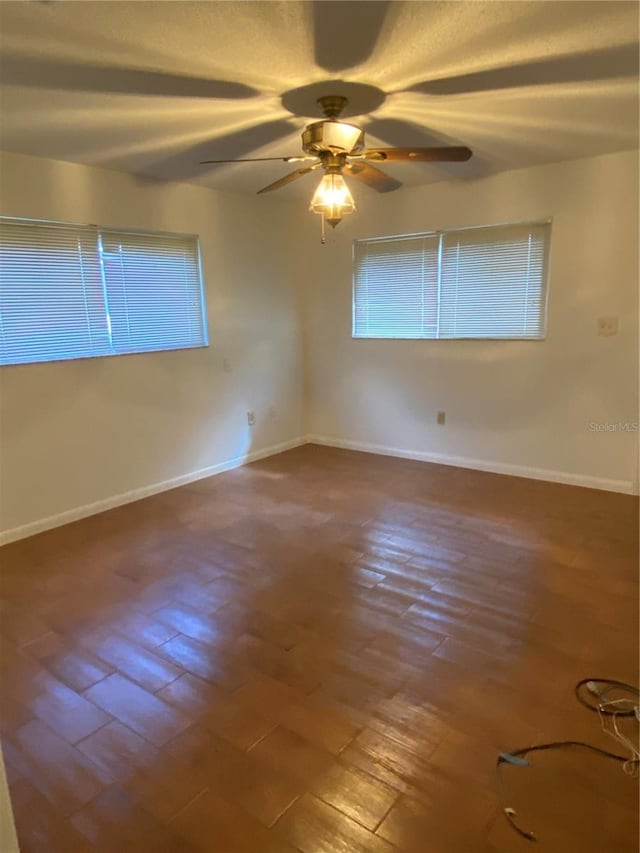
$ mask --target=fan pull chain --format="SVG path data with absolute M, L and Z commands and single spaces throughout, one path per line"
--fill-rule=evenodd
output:
M 321 220 L 321 243 L 322 245 L 326 244 L 325 225 L 325 217 L 324 213 L 322 213 Z

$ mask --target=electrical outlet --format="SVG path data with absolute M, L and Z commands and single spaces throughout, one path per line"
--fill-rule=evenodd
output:
M 253 411 L 247 411 L 247 422 L 249 426 L 254 426 L 256 421 L 255 416 L 255 412 Z
M 232 365 L 230 359 L 224 357 L 223 362 L 223 371 L 226 373 L 230 373 L 232 370 Z
M 440 425 L 445 425 L 446 419 L 446 415 L 445 411 L 438 411 L 437 414 L 437 424 Z
M 618 333 L 618 316 L 607 316 L 598 318 L 597 325 L 599 336 L 612 336 Z
M 272 406 L 269 407 L 268 411 L 268 415 L 270 419 L 274 419 L 276 417 L 277 413 L 276 407 L 272 405 Z

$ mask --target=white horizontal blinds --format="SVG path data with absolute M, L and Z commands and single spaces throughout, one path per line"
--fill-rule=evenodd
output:
M 546 265 L 549 224 L 533 224 L 500 226 L 445 232 L 443 236 L 439 338 L 539 338 L 544 336 Z
M 0 218 L 0 364 L 11 364 L 68 359 L 109 353 L 109 338 L 96 241 L 96 229 L 91 227 Z
M 108 230 L 101 230 L 101 255 L 103 264 L 113 349 L 117 353 L 136 352 L 194 347 L 206 344 L 200 276 L 197 237 L 159 234 L 138 234 Z
M 414 338 L 435 337 L 437 328 L 438 254 L 438 239 L 434 234 L 412 237 L 357 241 L 354 246 L 354 337 L 389 338 Z
M 354 245 L 354 337 L 390 338 L 544 338 L 548 248 L 550 223 L 533 223 L 476 228 L 430 234 L 357 241 Z
M 206 330 L 203 306 L 197 238 L 179 235 L 126 233 L 89 226 L 22 220 L 0 217 L 0 364 L 48 361 L 154 350 L 192 347 L 206 344 Z

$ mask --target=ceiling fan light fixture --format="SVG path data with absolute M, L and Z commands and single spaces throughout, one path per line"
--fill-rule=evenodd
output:
M 334 228 L 342 219 L 346 215 L 353 213 L 356 209 L 354 199 L 342 175 L 338 173 L 331 172 L 324 175 L 316 189 L 310 205 L 310 210 L 314 213 L 322 215 L 327 222 Z

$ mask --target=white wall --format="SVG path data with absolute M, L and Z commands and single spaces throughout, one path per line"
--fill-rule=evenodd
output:
M 302 431 L 302 359 L 299 297 L 289 266 L 289 221 L 294 209 L 275 200 L 220 193 L 194 186 L 156 182 L 114 172 L 11 154 L 2 154 L 0 214 L 199 234 L 206 287 L 210 344 L 208 348 L 0 368 L 0 530 L 11 530 L 82 506 L 236 459 L 244 454 L 300 438 Z M 248 408 L 256 411 L 257 425 L 249 432 L 246 417 Z M 224 358 L 231 360 L 231 373 L 223 371 Z
M 358 213 L 343 221 L 324 247 L 318 244 L 318 222 L 308 226 L 300 244 L 310 247 L 304 263 L 306 281 L 307 433 L 350 446 L 370 445 L 395 449 L 421 458 L 439 458 L 477 467 L 626 490 L 636 483 L 637 433 L 589 431 L 588 423 L 638 421 L 638 152 L 624 153 L 515 171 L 469 182 L 445 182 L 382 196 L 362 195 Z M 548 338 L 541 342 L 351 340 L 351 241 L 356 238 L 536 219 L 553 218 L 550 276 Z M 615 337 L 597 337 L 595 320 L 602 315 L 619 315 L 621 332 Z M 446 410 L 446 426 L 436 426 L 436 410 Z

